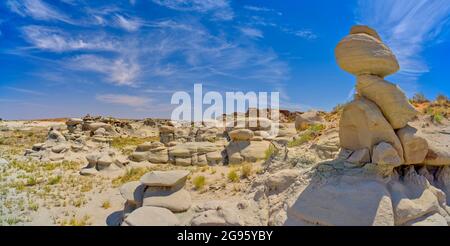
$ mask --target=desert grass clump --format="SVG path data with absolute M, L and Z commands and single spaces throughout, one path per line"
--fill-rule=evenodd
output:
M 241 176 L 244 178 L 248 178 L 252 175 L 253 171 L 253 165 L 250 163 L 246 163 L 248 164 L 244 164 L 241 168 Z
M 49 185 L 54 185 L 60 183 L 61 179 L 62 181 L 62 176 L 58 175 L 58 176 L 50 178 L 47 183 Z
M 86 215 L 81 218 L 82 219 L 77 219 L 74 217 L 69 220 L 68 225 L 71 226 L 86 226 L 92 224 L 88 221 L 90 220 L 90 216 L 88 215 Z
M 416 93 L 410 101 L 412 103 L 420 104 L 422 103 L 429 102 L 429 101 L 425 96 L 423 93 Z
M 271 144 L 267 150 L 265 151 L 264 156 L 264 160 L 266 160 L 266 161 L 270 159 L 270 158 L 278 153 L 278 149 L 273 145 Z
M 109 200 L 105 200 L 104 202 L 103 200 L 101 207 L 105 209 L 107 209 L 111 207 L 110 201 Z
M 442 124 L 442 122 L 444 118 L 444 116 L 440 113 L 437 112 L 433 114 L 432 119 L 435 122 L 439 124 Z
M 192 182 L 196 190 L 200 190 L 203 189 L 203 188 L 206 184 L 206 180 L 205 176 L 201 175 L 199 175 L 194 178 Z
M 235 169 L 231 169 L 228 173 L 227 177 L 229 181 L 234 183 L 239 182 L 240 178 L 239 174 L 238 173 Z
M 440 94 L 436 97 L 436 101 L 439 105 L 443 105 L 445 104 L 449 101 L 448 97 L 442 94 Z

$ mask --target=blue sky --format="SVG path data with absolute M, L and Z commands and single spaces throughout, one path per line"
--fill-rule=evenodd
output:
M 418 91 L 433 99 L 438 93 L 450 94 L 450 58 L 450 35 L 449 30 L 450 0 L 385 0 L 313 1 L 151 0 L 96 1 L 78 0 L 4 0 L 0 5 L 0 119 L 30 119 L 34 118 L 82 116 L 87 113 L 132 118 L 155 117 L 169 117 L 171 110 L 170 99 L 173 92 L 181 90 L 192 91 L 194 83 L 203 83 L 203 91 L 280 91 L 281 107 L 296 110 L 305 110 L 312 108 L 327 110 L 350 99 L 355 78 L 337 67 L 334 57 L 334 48 L 354 24 L 367 24 L 377 29 L 384 40 L 396 54 L 402 70 L 386 79 L 398 84 L 410 96 Z

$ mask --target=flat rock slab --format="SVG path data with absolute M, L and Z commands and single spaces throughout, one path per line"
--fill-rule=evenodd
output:
M 176 216 L 169 210 L 164 208 L 156 207 L 145 206 L 137 209 L 127 216 L 122 225 L 127 226 L 176 226 L 180 224 L 180 223 Z
M 145 193 L 143 201 L 143 206 L 150 206 L 161 207 L 166 208 L 173 212 L 180 212 L 187 211 L 191 206 L 191 197 L 189 192 L 183 189 L 181 189 L 168 195 L 161 194 L 157 191 L 151 191 L 151 187 L 150 190 Z
M 176 185 L 182 182 L 184 183 L 185 182 L 188 175 L 189 175 L 189 171 L 185 170 L 175 170 L 171 171 L 154 171 L 147 173 L 141 177 L 140 182 L 148 186 L 153 187 L 171 187 Z
M 319 225 L 338 226 L 362 226 L 379 225 L 390 226 L 394 225 L 394 215 L 390 195 L 385 184 L 375 180 L 366 179 L 362 177 L 342 176 L 324 185 L 312 186 L 311 185 L 304 190 L 292 207 L 288 209 L 288 218 L 285 225 L 298 225 L 302 223 L 307 222 Z

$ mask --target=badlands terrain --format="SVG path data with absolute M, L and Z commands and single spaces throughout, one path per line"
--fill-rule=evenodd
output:
M 355 100 L 337 106 L 330 112 L 313 111 L 303 112 L 280 111 L 279 120 L 274 120 L 273 111 L 262 109 L 251 109 L 245 113 L 237 113 L 199 124 L 189 123 L 174 126 L 169 120 L 155 119 L 132 120 L 88 115 L 82 118 L 71 118 L 23 121 L 0 121 L 0 225 L 118 225 L 127 226 L 150 225 L 418 225 L 450 225 L 450 101 L 443 94 L 429 101 L 420 93 L 410 99 L 393 83 L 385 81 L 384 77 L 399 71 L 399 66 L 395 56 L 374 30 L 364 26 L 355 26 L 336 48 L 336 57 L 339 67 L 357 77 Z M 270 133 L 279 128 L 276 135 Z

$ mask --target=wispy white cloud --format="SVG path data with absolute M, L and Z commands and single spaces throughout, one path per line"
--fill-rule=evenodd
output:
M 450 4 L 448 0 L 432 0 L 434 1 L 420 0 L 413 1 L 405 0 L 379 0 L 375 1 L 365 0 L 359 0 L 358 8 L 357 10 L 359 23 L 369 25 L 375 28 L 381 35 L 384 40 L 390 47 L 396 55 L 399 61 L 401 68 L 400 74 L 403 76 L 402 80 L 414 82 L 423 74 L 430 70 L 422 54 L 426 47 L 433 43 L 439 35 L 444 27 L 448 22 L 450 15 Z
M 215 18 L 222 20 L 230 20 L 234 18 L 234 13 L 230 5 L 228 0 L 151 0 L 155 3 L 162 6 L 179 11 L 190 11 L 202 13 L 212 13 Z
M 6 86 L 8 87 L 4 87 L 7 89 L 18 92 L 32 95 L 39 96 L 44 96 L 45 94 L 41 92 L 33 90 L 21 88 L 15 87 Z
M 311 31 L 309 30 L 301 30 L 297 31 L 293 31 L 293 33 L 294 35 L 308 40 L 312 40 L 317 38 L 317 35 Z
M 245 5 L 244 8 L 245 9 L 252 11 L 259 12 L 271 12 L 281 16 L 282 14 L 282 13 L 274 9 L 264 7 L 249 5 Z
M 65 22 L 70 24 L 74 24 L 73 20 L 65 14 L 61 12 L 57 9 L 41 0 L 25 0 L 21 1 L 13 0 L 7 0 L 6 4 L 11 11 L 23 17 L 27 17 L 28 16 L 38 20 L 55 20 Z
M 258 29 L 249 27 L 239 27 L 239 29 L 243 34 L 252 38 L 263 38 L 264 36 L 262 31 Z
M 117 85 L 124 86 L 135 86 L 140 73 L 140 66 L 135 60 L 130 57 L 126 59 L 127 58 L 118 58 L 110 59 L 95 55 L 80 55 L 73 58 L 68 59 L 65 63 L 69 68 L 77 70 L 90 71 L 96 72 L 101 74 L 106 77 L 109 82 Z
M 100 94 L 96 96 L 96 100 L 100 101 L 101 102 L 114 104 L 125 105 L 133 107 L 140 107 L 145 106 L 151 101 L 149 98 L 123 94 Z
M 125 18 L 124 16 L 120 15 L 116 15 L 116 22 L 118 26 L 126 30 L 131 32 L 136 31 L 142 26 L 142 22 L 140 20 L 132 18 Z
M 22 28 L 22 31 L 26 40 L 30 43 L 36 48 L 46 50 L 60 52 L 78 50 L 114 50 L 115 46 L 113 42 L 109 40 L 102 38 L 100 34 L 96 36 L 82 35 L 77 37 L 77 35 L 69 34 L 59 29 L 40 26 L 27 26 Z

